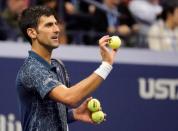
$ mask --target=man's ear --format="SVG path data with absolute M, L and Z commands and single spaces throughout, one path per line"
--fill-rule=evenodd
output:
M 37 33 L 35 29 L 33 28 L 28 28 L 27 31 L 28 36 L 32 39 L 35 39 L 37 37 Z

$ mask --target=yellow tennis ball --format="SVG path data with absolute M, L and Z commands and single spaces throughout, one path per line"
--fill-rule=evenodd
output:
M 100 100 L 95 99 L 91 99 L 88 103 L 88 109 L 92 112 L 99 111 L 101 109 L 101 105 L 99 101 Z
M 110 38 L 108 44 L 110 48 L 114 49 L 118 49 L 121 45 L 121 39 L 117 36 L 113 36 L 111 37 Z
M 99 123 L 103 122 L 104 118 L 104 113 L 101 111 L 96 111 L 98 112 L 93 112 L 92 115 L 92 119 L 94 122 L 99 124 Z

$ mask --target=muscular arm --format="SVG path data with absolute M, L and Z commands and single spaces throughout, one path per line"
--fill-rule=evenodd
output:
M 73 86 L 69 88 L 68 88 L 63 85 L 61 85 L 53 89 L 49 94 L 50 98 L 56 101 L 59 101 L 69 105 L 72 106 L 76 105 L 81 99 L 85 97 L 91 93 L 95 90 L 96 90 L 99 85 L 100 85 L 103 80 L 103 78 L 102 78 L 96 74 L 94 73 L 92 74 L 86 78 L 79 82 Z
M 77 104 L 78 102 L 98 88 L 101 83 L 104 79 L 101 77 L 96 73 L 92 73 L 91 75 L 84 79 L 79 82 L 73 86 L 69 88 L 67 88 L 63 85 L 56 87 L 49 93 L 49 97 L 54 100 L 61 102 L 62 102 L 71 106 L 73 106 Z M 108 36 L 103 36 L 99 41 L 100 52 L 102 57 L 102 61 L 104 61 L 112 65 L 115 57 L 116 51 L 114 50 L 109 50 L 106 46 L 110 37 Z

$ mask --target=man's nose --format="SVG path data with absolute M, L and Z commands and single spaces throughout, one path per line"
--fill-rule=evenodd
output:
M 54 25 L 54 32 L 59 33 L 60 31 L 59 25 Z

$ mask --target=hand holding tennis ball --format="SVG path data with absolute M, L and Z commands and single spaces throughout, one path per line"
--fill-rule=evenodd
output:
M 101 111 L 96 111 L 98 112 L 93 112 L 92 115 L 92 120 L 96 123 L 98 124 L 104 121 L 105 116 L 103 112 Z
M 91 99 L 88 103 L 88 108 L 91 112 L 95 112 L 101 110 L 101 106 L 100 102 L 96 99 Z
M 113 36 L 111 37 L 110 38 L 108 44 L 110 48 L 114 49 L 118 49 L 121 45 L 121 39 L 117 36 Z

